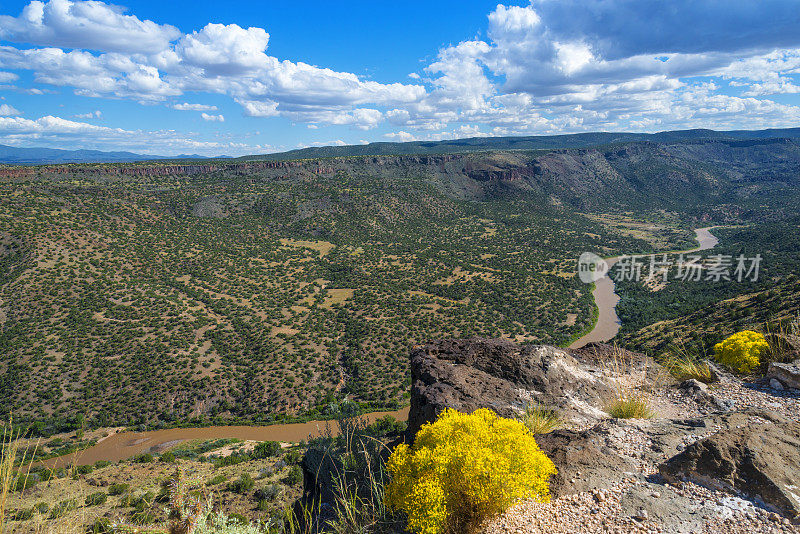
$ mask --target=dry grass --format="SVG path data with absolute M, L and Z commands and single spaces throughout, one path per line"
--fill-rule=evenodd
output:
M 526 407 L 524 412 L 518 419 L 535 435 L 545 434 L 563 426 L 563 420 L 556 410 L 547 407 L 539 403 L 529 403 Z
M 635 395 L 616 398 L 606 405 L 605 410 L 611 417 L 618 419 L 650 419 L 654 417 L 655 413 L 650 406 L 649 399 L 642 395 Z
M 676 357 L 668 361 L 667 366 L 671 375 L 678 380 L 685 380 L 694 379 L 707 384 L 714 382 L 716 377 L 707 363 L 690 358 L 680 357 Z
M 771 361 L 784 363 L 794 360 L 797 356 L 798 345 L 800 347 L 800 311 L 797 315 L 788 320 L 775 320 L 766 322 L 763 329 L 765 338 L 769 345 L 769 351 L 762 359 L 764 364 L 768 364 Z
M 619 347 L 615 344 L 612 351 L 611 358 L 607 360 L 604 366 L 606 373 L 614 379 L 615 388 L 614 396 L 603 409 L 612 417 L 622 419 L 636 418 L 649 419 L 654 417 L 655 413 L 651 406 L 651 401 L 646 391 L 651 390 L 655 384 L 660 383 L 663 379 L 660 373 L 655 377 L 648 377 L 649 365 L 645 362 L 639 366 L 635 361 L 632 354 Z
M 665 361 L 665 366 L 669 372 L 675 379 L 683 381 L 683 380 L 694 379 L 707 384 L 714 382 L 716 378 L 715 374 L 710 367 L 707 362 L 701 361 L 705 351 L 701 345 L 698 350 L 681 343 L 677 345 L 672 346 Z

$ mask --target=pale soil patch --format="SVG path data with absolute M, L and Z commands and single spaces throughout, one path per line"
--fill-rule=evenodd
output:
M 285 326 L 281 326 L 277 327 L 272 327 L 271 334 L 274 338 L 278 334 L 283 334 L 292 335 L 299 334 L 300 330 L 293 328 Z
M 341 288 L 339 289 L 327 289 L 327 295 L 321 305 L 322 308 L 329 309 L 335 304 L 342 304 L 354 296 L 355 289 Z
M 450 276 L 443 280 L 439 279 L 432 283 L 436 285 L 451 285 L 456 282 L 465 281 L 469 281 L 475 278 L 480 278 L 488 282 L 493 283 L 498 281 L 496 277 L 490 273 L 480 272 L 464 271 L 460 266 L 456 266 L 453 270 Z
M 245 440 L 245 441 L 229 444 L 222 447 L 202 454 L 202 456 L 207 458 L 212 457 L 227 457 L 236 452 L 243 452 L 248 453 L 252 452 L 257 444 L 261 443 L 260 441 L 252 440 Z M 291 447 L 290 443 L 280 442 L 281 449 Z
M 324 241 L 314 241 L 296 240 L 283 238 L 279 241 L 285 246 L 304 248 L 308 248 L 319 252 L 321 256 L 327 255 L 335 246 L 334 244 Z

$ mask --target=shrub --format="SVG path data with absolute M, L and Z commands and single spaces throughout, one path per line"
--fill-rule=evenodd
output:
M 210 486 L 217 485 L 227 480 L 227 476 L 220 474 L 215 476 L 206 482 L 206 485 Z
M 87 532 L 90 534 L 111 534 L 114 532 L 112 523 L 110 519 L 102 517 L 103 518 L 97 518 L 91 526 L 89 527 Z
M 100 505 L 104 504 L 107 499 L 107 495 L 101 492 L 97 492 L 89 495 L 85 498 L 85 503 L 87 506 Z
M 107 467 L 111 465 L 111 461 L 102 460 L 98 460 L 100 461 L 95 462 L 94 467 L 95 469 L 99 469 Z
M 554 409 L 546 407 L 537 403 L 532 403 L 527 405 L 524 413 L 518 418 L 528 429 L 534 435 L 549 433 L 562 425 L 562 421 L 560 416 Z
M 119 483 L 114 484 L 110 485 L 108 490 L 108 494 L 113 496 L 116 495 L 120 495 L 129 491 L 130 487 L 129 484 Z
M 298 484 L 302 481 L 303 477 L 302 470 L 298 465 L 293 465 L 290 469 L 285 479 L 286 484 L 292 486 Z
M 38 483 L 39 479 L 38 475 L 34 473 L 20 473 L 14 484 L 14 491 L 21 492 L 34 486 Z
M 435 534 L 441 532 L 470 532 L 486 519 L 503 511 L 519 499 L 531 498 L 543 501 L 549 501 L 549 479 L 556 471 L 554 464 L 539 448 L 529 430 L 519 421 L 498 417 L 494 412 L 483 408 L 468 415 L 449 409 L 443 412 L 435 423 L 423 425 L 416 437 L 413 446 L 399 444 L 386 463 L 392 478 L 386 492 L 387 504 L 393 509 L 407 513 L 409 530 L 421 534 Z
M 12 515 L 13 520 L 18 521 L 26 521 L 32 519 L 35 511 L 33 508 L 26 508 L 15 511 Z
M 76 474 L 80 475 L 89 474 L 93 471 L 93 466 L 91 465 L 80 465 L 75 467 L 75 470 Z
M 732 335 L 714 346 L 715 359 L 719 362 L 735 372 L 742 374 L 746 374 L 750 372 L 759 365 L 761 355 L 769 351 L 769 345 L 762 334 L 752 331 L 743 331 Z
M 163 453 L 160 458 L 161 461 L 167 463 L 174 463 L 176 458 L 175 457 L 174 453 L 168 451 L 164 453 Z
M 649 402 L 644 396 L 637 394 L 626 394 L 615 399 L 606 406 L 605 410 L 611 417 L 619 419 L 650 419 L 654 417 L 654 413 L 650 406 Z
M 153 462 L 153 457 L 152 455 L 148 453 L 138 455 L 134 458 L 134 462 L 139 463 L 148 463 Z
M 288 465 L 299 463 L 302 457 L 300 451 L 294 450 L 289 450 L 284 456 L 283 461 Z
M 74 499 L 68 499 L 70 500 L 61 501 L 56 504 L 50 511 L 49 519 L 58 519 L 62 517 L 71 511 L 77 509 L 77 504 Z
M 269 484 L 255 491 L 254 498 L 260 501 L 271 501 L 276 499 L 280 495 L 281 489 L 280 485 L 276 484 Z
M 274 456 L 281 450 L 280 443 L 275 441 L 266 441 L 257 444 L 254 449 L 252 456 L 254 458 L 266 458 Z
M 254 481 L 250 475 L 246 473 L 241 475 L 239 479 L 229 484 L 227 488 L 234 492 L 241 494 L 246 493 L 252 489 L 254 485 Z

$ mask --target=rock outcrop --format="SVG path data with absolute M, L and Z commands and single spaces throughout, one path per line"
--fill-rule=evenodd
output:
M 742 494 L 790 518 L 797 518 L 800 513 L 800 424 L 770 413 L 762 413 L 758 423 L 742 424 L 728 427 L 704 439 L 694 442 L 683 451 L 660 465 L 659 472 L 669 481 L 687 480 L 716 489 Z
M 770 362 L 766 376 L 767 381 L 777 380 L 783 388 L 787 388 L 800 389 L 800 360 L 796 360 L 791 363 L 786 363 Z
M 557 410 L 564 419 L 581 424 L 591 423 L 607 416 L 601 407 L 614 395 L 615 383 L 600 363 L 580 362 L 566 350 L 550 346 L 538 345 L 521 346 L 503 339 L 462 339 L 441 341 L 415 347 L 411 354 L 412 391 L 408 427 L 410 436 L 414 436 L 422 424 L 432 421 L 447 407 L 468 413 L 479 408 L 490 408 L 501 416 L 512 417 L 522 412 L 528 403 L 538 403 Z

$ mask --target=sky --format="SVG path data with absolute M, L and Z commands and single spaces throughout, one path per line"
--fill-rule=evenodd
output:
M 134 151 L 145 154 L 245 155 L 289 150 L 309 146 L 353 144 L 381 141 L 435 140 L 482 136 L 539 135 L 593 131 L 651 132 L 686 128 L 753 129 L 800 126 L 800 0 L 537 0 L 503 3 L 480 1 L 284 1 L 130 0 L 120 4 L 74 0 L 3 0 L 0 4 L 0 143 L 13 146 Z

